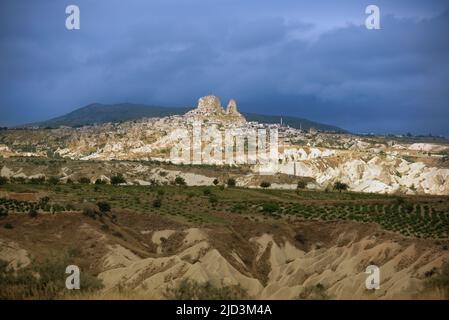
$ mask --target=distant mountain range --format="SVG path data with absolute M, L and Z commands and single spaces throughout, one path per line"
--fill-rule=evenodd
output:
M 166 107 L 125 103 L 108 105 L 104 104 L 95 103 L 75 110 L 65 115 L 41 122 L 26 125 L 22 127 L 30 127 L 34 126 L 55 128 L 61 126 L 79 127 L 86 125 L 99 124 L 111 122 L 119 122 L 130 121 L 148 117 L 164 117 L 174 115 L 181 115 L 192 109 L 186 108 Z M 321 131 L 336 132 L 346 132 L 348 131 L 335 126 L 320 123 L 301 118 L 289 116 L 278 116 L 247 113 L 242 112 L 248 121 L 254 121 L 271 124 L 280 123 L 281 119 L 284 125 L 288 125 L 294 128 L 300 128 L 307 130 L 314 128 Z

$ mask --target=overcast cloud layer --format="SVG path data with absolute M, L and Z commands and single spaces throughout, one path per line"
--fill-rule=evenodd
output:
M 378 1 L 220 0 L 103 0 L 35 1 L 1 0 L 0 5 L 0 125 L 13 125 L 41 120 L 60 115 L 93 102 L 110 103 L 129 102 L 173 106 L 194 106 L 198 97 L 209 94 L 221 96 L 223 104 L 232 96 L 244 112 L 294 115 L 339 126 L 357 132 L 440 134 L 449 136 L 449 4 L 445 1 L 382 0 Z M 65 27 L 65 7 L 70 4 L 78 4 L 81 11 L 81 31 L 68 31 Z M 381 30 L 367 30 L 364 25 L 367 4 L 377 4 L 382 12 Z

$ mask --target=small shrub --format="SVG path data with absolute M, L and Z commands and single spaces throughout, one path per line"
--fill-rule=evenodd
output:
M 297 189 L 305 189 L 307 185 L 308 184 L 304 181 L 300 180 L 301 181 L 298 181 L 297 185 Z
M 117 176 L 112 176 L 111 179 L 111 184 L 116 185 L 126 183 L 126 182 L 125 178 L 121 175 L 115 175 Z
M 160 208 L 162 205 L 162 200 L 160 198 L 156 198 L 153 202 L 152 204 L 154 208 Z
M 177 176 L 174 181 L 175 184 L 178 185 L 185 186 L 186 184 L 185 179 L 183 177 Z
M 53 177 L 49 177 L 47 181 L 47 183 L 51 185 L 55 185 L 59 184 L 60 180 L 58 177 L 52 176 Z
M 6 208 L 2 207 L 0 207 L 0 217 L 3 217 L 8 216 L 8 210 Z
M 262 181 L 260 185 L 260 187 L 265 188 L 263 189 L 268 188 L 271 186 L 271 183 L 266 181 Z
M 123 238 L 123 234 L 117 231 L 113 231 L 115 232 L 112 232 L 112 235 L 119 238 Z
M 98 185 L 102 185 L 106 184 L 106 181 L 105 181 L 101 179 L 96 179 L 95 184 Z
M 9 180 L 14 183 L 19 183 L 21 184 L 26 183 L 26 179 L 23 177 L 14 177 Z
M 345 191 L 349 189 L 349 186 L 345 183 L 343 183 L 338 181 L 334 183 L 333 189 L 338 191 L 340 192 Z
M 106 213 L 111 211 L 111 206 L 108 202 L 102 201 L 100 202 L 98 202 L 97 205 L 99 209 L 102 213 Z
M 208 282 L 204 283 L 200 283 L 187 279 L 181 282 L 176 288 L 168 288 L 164 294 L 165 297 L 170 300 L 242 300 L 249 299 L 249 297 L 246 290 L 239 285 L 234 285 L 228 286 L 224 285 L 217 287 Z
M 0 176 L 0 185 L 4 185 L 8 183 L 9 179 L 6 177 Z
M 236 180 L 233 178 L 229 178 L 227 181 L 228 188 L 229 187 L 235 187 L 236 185 Z
M 280 208 L 278 204 L 273 202 L 266 202 L 268 203 L 264 203 L 262 207 L 262 210 L 267 213 L 272 213 L 276 212 L 280 210 Z
M 313 286 L 309 286 L 305 288 L 298 298 L 300 299 L 317 300 L 326 300 L 330 299 L 329 295 L 327 293 L 325 288 L 322 284 L 318 283 L 317 285 Z
M 43 204 L 47 204 L 49 202 L 50 198 L 47 196 L 40 198 L 39 202 Z
M 302 244 L 305 244 L 306 240 L 305 236 L 303 234 L 299 233 L 297 234 L 296 234 L 294 238 L 295 238 L 295 240 Z
M 168 172 L 162 171 L 160 171 L 159 174 L 161 177 L 166 177 L 168 174 Z
M 215 179 L 214 178 L 213 183 L 216 187 L 219 183 L 219 180 L 218 179 Z
M 84 215 L 93 219 L 96 219 L 96 214 L 95 210 L 94 210 L 91 208 L 84 208 L 83 211 L 83 215 Z
M 90 184 L 90 182 L 91 182 L 89 178 L 85 177 L 80 177 L 82 178 L 78 179 L 78 183 L 83 184 Z
M 231 211 L 234 212 L 239 212 L 247 209 L 247 205 L 244 203 L 236 203 L 231 207 Z
M 29 179 L 29 183 L 31 184 L 35 184 L 40 185 L 44 183 L 45 181 L 45 177 L 41 176 L 43 177 L 38 177 Z
M 209 197 L 209 201 L 212 205 L 216 205 L 218 202 L 218 198 L 215 194 L 211 194 Z
M 28 213 L 29 217 L 34 218 L 36 218 L 38 216 L 38 212 L 34 209 L 30 209 L 30 211 Z

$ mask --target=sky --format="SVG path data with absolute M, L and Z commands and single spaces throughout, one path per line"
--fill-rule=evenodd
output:
M 401 133 L 449 135 L 449 3 L 444 0 L 314 0 L 108 0 L 34 0 L 1 0 L 0 5 L 0 126 L 10 126 L 44 120 L 61 115 L 92 103 L 120 103 L 125 102 L 178 107 L 195 106 L 199 97 L 211 94 L 219 96 L 224 106 L 230 98 L 235 98 L 241 111 L 265 114 L 297 116 L 338 126 L 357 133 Z M 378 5 L 381 15 L 379 31 L 365 28 L 365 8 L 371 4 Z M 80 8 L 80 30 L 67 30 L 65 8 L 73 4 Z

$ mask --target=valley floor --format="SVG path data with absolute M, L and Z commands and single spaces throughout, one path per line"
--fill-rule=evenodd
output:
M 447 278 L 449 258 L 449 202 L 447 197 L 429 196 L 394 196 L 345 192 L 328 192 L 301 190 L 268 190 L 225 187 L 149 186 L 115 186 L 109 185 L 8 183 L 0 187 L 0 204 L 3 214 L 0 220 L 0 269 L 0 298 L 37 299 L 41 298 L 142 299 L 195 299 L 216 298 L 239 299 L 245 298 L 266 299 L 350 299 L 447 298 Z M 65 289 L 65 267 L 71 263 L 81 268 L 81 292 L 73 294 Z M 367 290 L 365 270 L 370 264 L 380 267 L 380 290 Z

